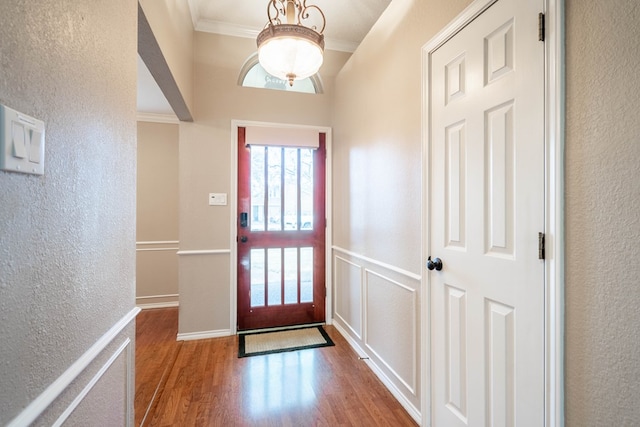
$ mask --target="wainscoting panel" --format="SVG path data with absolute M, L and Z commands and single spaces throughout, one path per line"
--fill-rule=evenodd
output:
M 136 304 L 141 308 L 156 308 L 177 306 L 179 301 L 178 294 L 178 241 L 151 241 L 149 242 L 137 242 L 136 257 Z
M 132 358 L 134 353 L 133 343 L 127 338 L 111 355 L 107 361 L 101 365 L 97 372 L 90 377 L 84 387 L 52 425 L 55 427 L 65 425 L 81 425 L 88 420 L 97 425 L 128 425 L 128 414 L 134 415 L 128 406 L 128 392 L 132 384 L 128 380 L 128 369 L 131 365 Z M 111 396 L 111 407 L 105 407 L 102 397 L 106 395 Z M 123 383 L 128 385 L 122 388 Z
M 418 298 L 416 290 L 367 269 L 365 277 L 366 298 L 365 303 L 367 315 L 366 328 L 366 345 L 406 388 L 411 394 L 416 395 L 417 374 L 416 343 L 418 318 L 417 313 Z
M 335 316 L 341 320 L 351 331 L 358 339 L 362 339 L 362 318 L 363 312 L 362 305 L 363 301 L 362 296 L 362 266 L 338 256 L 334 257 L 334 278 Z
M 135 363 L 134 359 L 135 317 L 140 310 L 136 307 L 122 318 L 52 383 L 15 418 L 7 426 L 14 427 L 36 425 L 105 425 L 132 426 L 133 421 L 134 377 Z M 109 396 L 109 405 L 105 406 L 105 396 Z
M 333 323 L 357 352 L 419 424 L 421 421 L 420 401 L 421 397 L 420 373 L 420 292 L 421 276 L 365 256 L 334 246 L 332 250 L 333 280 Z

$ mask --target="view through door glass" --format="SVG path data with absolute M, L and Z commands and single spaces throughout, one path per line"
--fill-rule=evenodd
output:
M 325 320 L 325 149 L 325 134 L 319 134 L 319 148 L 308 148 L 250 145 L 246 145 L 244 128 L 239 128 L 238 143 L 238 330 L 263 328 L 321 322 Z

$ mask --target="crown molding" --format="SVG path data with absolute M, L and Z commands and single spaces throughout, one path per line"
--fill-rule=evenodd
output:
M 197 23 L 194 25 L 195 31 L 238 37 L 255 39 L 261 31 L 254 28 L 240 25 L 217 21 L 202 19 L 198 19 Z M 356 50 L 359 43 L 335 39 L 325 38 L 325 50 L 331 50 L 352 53 Z
M 196 0 L 187 0 L 193 27 L 195 29 L 199 20 L 200 20 L 200 15 L 198 5 L 198 1 Z
M 199 19 L 194 29 L 197 31 L 246 38 L 256 38 L 260 31 L 252 27 L 218 21 L 203 19 Z
M 141 112 L 137 112 L 137 121 L 142 122 L 166 123 L 171 124 L 179 124 L 180 122 L 178 118 L 175 115 L 169 114 L 149 113 Z
M 352 53 L 356 50 L 360 43 L 350 41 L 342 40 L 335 39 L 325 38 L 325 48 L 328 50 L 339 51 L 343 52 Z

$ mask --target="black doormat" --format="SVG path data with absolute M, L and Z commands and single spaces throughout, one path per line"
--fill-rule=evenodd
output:
M 238 358 L 267 354 L 294 351 L 305 349 L 331 346 L 335 345 L 322 326 L 314 326 L 312 327 L 304 327 L 292 329 L 244 334 L 239 336 L 239 347 Z

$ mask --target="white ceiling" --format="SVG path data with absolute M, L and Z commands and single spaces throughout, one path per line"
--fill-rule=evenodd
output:
M 349 52 L 353 52 L 392 0 L 308 0 L 309 5 L 317 5 L 326 17 L 325 40 L 325 49 Z M 267 8 L 268 0 L 187 0 L 189 5 L 195 30 L 241 37 L 255 38 L 267 22 Z M 138 64 L 138 113 L 172 114 L 171 108 L 140 58 Z
M 339 50 L 353 52 L 372 26 L 389 4 L 391 0 L 308 0 L 308 5 L 316 5 L 321 9 L 326 18 L 325 39 L 327 49 Z M 264 28 L 267 22 L 267 10 L 268 0 L 188 0 L 194 23 L 194 28 L 198 30 L 239 36 L 254 37 Z
M 138 113 L 145 113 L 167 115 L 175 115 L 165 96 L 147 68 L 142 59 L 138 55 L 138 68 L 137 91 L 137 109 Z

